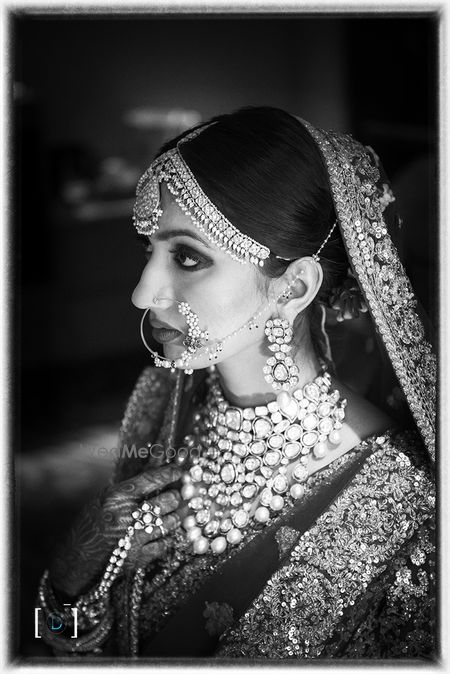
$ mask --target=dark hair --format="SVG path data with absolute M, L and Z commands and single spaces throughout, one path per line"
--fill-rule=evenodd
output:
M 270 249 L 271 253 L 261 272 L 271 278 L 281 276 L 290 262 L 277 259 L 275 255 L 292 259 L 315 254 L 328 234 L 336 218 L 327 172 L 318 147 L 302 123 L 285 111 L 271 107 L 246 107 L 235 112 L 214 117 L 210 121 L 216 122 L 190 141 L 180 146 L 180 151 L 202 189 L 225 216 L 241 231 Z M 308 313 L 312 331 L 315 337 L 320 337 L 312 324 L 318 320 L 317 302 L 327 300 L 333 287 L 341 285 L 346 275 L 348 260 L 338 226 L 320 253 L 320 261 L 323 271 L 323 284 Z M 174 147 L 183 134 L 164 145 L 162 152 Z

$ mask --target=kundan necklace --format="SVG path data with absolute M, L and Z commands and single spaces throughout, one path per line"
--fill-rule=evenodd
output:
M 239 544 L 248 529 L 271 522 L 270 518 L 283 509 L 286 499 L 300 499 L 304 493 L 304 484 L 309 475 L 308 466 L 309 454 L 321 459 L 327 452 L 327 442 L 336 445 L 341 442 L 340 431 L 345 415 L 346 399 L 341 400 L 338 390 L 330 392 L 331 378 L 324 365 L 320 374 L 311 382 L 293 392 L 281 391 L 275 400 L 265 405 L 242 408 L 230 405 L 224 397 L 216 369 L 212 367 L 208 378 L 209 390 L 203 410 L 196 415 L 193 433 L 185 438 L 188 447 L 198 449 L 198 454 L 191 459 L 192 466 L 183 478 L 182 496 L 188 503 L 191 513 L 182 522 L 195 553 L 203 554 L 209 551 L 220 555 L 229 545 Z M 259 496 L 259 503 L 255 510 L 252 505 Z

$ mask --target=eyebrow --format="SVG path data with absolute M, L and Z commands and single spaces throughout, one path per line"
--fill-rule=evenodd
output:
M 156 240 L 165 241 L 176 236 L 187 236 L 192 238 L 198 241 L 211 250 L 211 246 L 202 238 L 194 232 L 190 230 L 184 229 L 173 229 L 171 230 L 167 230 L 163 232 L 157 232 L 154 237 Z

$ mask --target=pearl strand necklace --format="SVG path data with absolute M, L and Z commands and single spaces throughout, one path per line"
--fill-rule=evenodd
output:
M 197 424 L 192 434 L 185 438 L 188 447 L 200 446 L 201 453 L 192 459 L 192 468 L 184 475 L 181 493 L 192 512 L 182 522 L 195 553 L 202 554 L 210 551 L 218 555 L 230 545 L 239 545 L 247 528 L 257 523 L 264 525 L 270 522 L 271 517 L 283 509 L 287 495 L 294 499 L 300 499 L 304 493 L 304 483 L 310 474 L 307 467 L 310 453 L 318 459 L 326 455 L 328 442 L 337 446 L 341 441 L 339 431 L 342 427 L 347 400 L 341 400 L 337 389 L 330 393 L 331 379 L 324 365 L 320 374 L 311 382 L 293 392 L 281 391 L 275 400 L 265 405 L 243 408 L 229 405 L 222 392 L 215 368 L 211 368 L 209 380 L 209 393 L 203 412 L 196 417 Z M 252 504 L 258 496 L 260 504 L 252 514 Z M 287 467 L 295 462 L 290 483 Z

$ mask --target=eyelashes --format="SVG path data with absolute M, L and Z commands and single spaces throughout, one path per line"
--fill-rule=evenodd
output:
M 186 271 L 195 271 L 206 268 L 212 265 L 212 261 L 199 253 L 188 245 L 179 243 L 175 245 L 169 251 L 171 254 L 176 265 L 180 268 Z M 153 247 L 148 237 L 142 234 L 136 234 L 137 238 L 141 244 L 144 250 L 144 256 L 147 261 L 151 258 Z
M 169 251 L 173 254 L 176 261 L 179 265 L 185 269 L 193 269 L 198 267 L 201 262 L 200 258 L 195 252 L 191 250 L 187 247 L 181 246 L 176 246 L 173 250 Z

